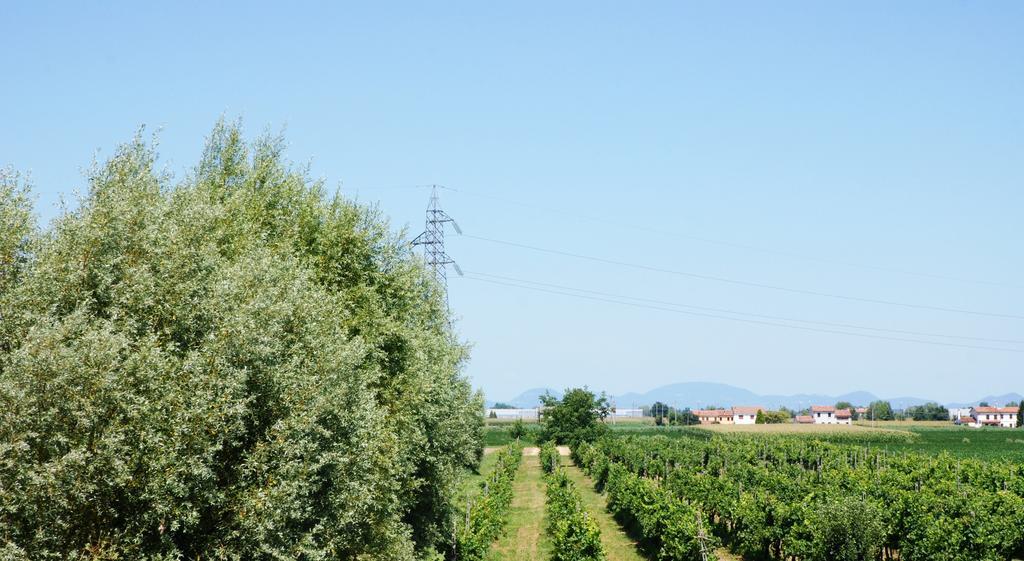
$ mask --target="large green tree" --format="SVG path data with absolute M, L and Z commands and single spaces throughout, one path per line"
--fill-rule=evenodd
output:
M 283 159 L 281 138 L 269 136 L 247 143 L 238 124 L 221 123 L 212 131 L 198 166 L 180 181 L 158 170 L 153 147 L 140 136 L 88 173 L 88 191 L 75 209 L 64 213 L 43 233 L 33 234 L 23 189 L 7 174 L 0 183 L 0 455 L 0 533 L 9 559 L 410 559 L 448 549 L 460 474 L 481 457 L 482 401 L 460 372 L 467 350 L 454 338 L 442 297 L 404 240 L 373 210 L 327 195 L 322 185 Z
M 598 439 L 608 428 L 603 422 L 610 412 L 608 400 L 604 394 L 597 396 L 586 388 L 566 389 L 561 400 L 546 394 L 540 398 L 543 405 L 541 441 L 553 440 L 560 444 L 576 445 L 581 442 L 588 442 Z
M 926 421 L 930 420 L 939 421 L 949 421 L 949 412 L 947 408 L 938 404 L 939 403 L 930 402 L 923 405 L 909 407 L 905 413 L 915 421 Z
M 867 413 L 862 417 L 867 420 L 878 420 L 883 421 L 896 419 L 890 403 L 887 401 L 878 400 L 869 404 Z

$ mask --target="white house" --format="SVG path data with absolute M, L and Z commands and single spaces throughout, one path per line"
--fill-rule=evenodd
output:
M 733 423 L 739 425 L 755 425 L 757 413 L 764 410 L 764 408 L 755 406 L 752 407 L 742 406 L 732 408 L 733 418 Z
M 638 418 L 643 416 L 643 410 L 639 408 L 616 408 L 611 412 L 611 416 L 619 418 Z
M 971 413 L 966 421 L 961 418 L 961 424 L 966 424 L 976 428 L 984 426 L 991 426 L 1009 428 L 1017 427 L 1018 409 L 1013 407 L 985 407 L 979 406 L 971 408 Z
M 839 424 L 852 425 L 852 413 L 850 409 L 837 409 L 833 406 L 812 406 L 811 410 L 811 414 L 814 424 Z

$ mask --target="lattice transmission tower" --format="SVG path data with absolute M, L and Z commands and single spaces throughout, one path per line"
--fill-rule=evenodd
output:
M 432 271 L 435 277 L 445 294 L 447 301 L 447 266 L 451 265 L 458 274 L 462 277 L 462 272 L 457 263 L 448 256 L 445 251 L 445 224 L 450 223 L 456 232 L 462 234 L 461 230 L 457 223 L 446 213 L 440 208 L 437 185 L 433 185 L 431 196 L 426 213 L 426 220 L 425 231 L 415 238 L 412 243 L 424 247 L 424 257 L 427 265 Z

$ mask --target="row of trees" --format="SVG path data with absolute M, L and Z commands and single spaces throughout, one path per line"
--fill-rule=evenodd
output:
M 482 400 L 459 371 L 468 353 L 454 335 L 443 297 L 408 245 L 376 211 L 327 194 L 323 185 L 283 159 L 284 139 L 268 136 L 246 143 L 239 125 L 221 122 L 213 129 L 197 167 L 179 181 L 160 168 L 153 146 L 139 136 L 88 172 L 88 188 L 79 203 L 44 229 L 34 224 L 28 186 L 16 173 L 0 173 L 0 537 L 3 559 L 229 559 L 320 558 L 408 560 L 450 551 L 461 473 L 478 462 L 482 451 Z

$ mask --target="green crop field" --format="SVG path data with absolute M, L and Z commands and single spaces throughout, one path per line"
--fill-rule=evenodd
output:
M 1024 430 L 992 428 L 977 429 L 953 426 L 915 425 L 896 428 L 891 425 L 876 429 L 858 426 L 844 428 L 789 425 L 756 425 L 748 427 L 725 426 L 719 427 L 660 427 L 640 425 L 620 425 L 612 428 L 615 433 L 642 436 L 661 435 L 673 437 L 720 434 L 724 435 L 737 434 L 787 435 L 842 444 L 854 444 L 874 448 L 883 448 L 896 452 L 917 452 L 931 454 L 947 453 L 959 457 L 969 457 L 981 459 L 1010 459 L 1024 462 Z M 488 441 L 498 440 L 498 435 L 488 432 Z
M 1024 430 L 991 428 L 979 429 L 956 427 L 937 428 L 927 427 L 916 427 L 908 430 L 919 437 L 915 441 L 906 443 L 897 443 L 889 445 L 889 449 L 912 451 L 934 454 L 945 452 L 962 457 L 973 457 L 983 459 L 1009 459 L 1024 462 Z
M 1024 462 L 1024 430 L 991 428 L 977 429 L 943 425 L 887 425 L 883 428 L 872 428 L 864 426 L 840 427 L 789 425 L 758 425 L 739 427 L 732 425 L 709 427 L 661 427 L 637 423 L 608 425 L 614 433 L 642 436 L 661 435 L 671 437 L 720 434 L 782 434 L 842 444 L 855 444 L 864 446 L 885 448 L 891 451 L 919 452 L 930 454 L 948 453 L 960 457 L 970 457 L 982 459 L 1010 459 Z M 503 446 L 513 441 L 508 425 L 486 427 L 484 441 L 486 446 Z M 527 431 L 520 441 L 527 446 L 536 444 L 537 424 L 527 424 Z

